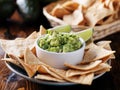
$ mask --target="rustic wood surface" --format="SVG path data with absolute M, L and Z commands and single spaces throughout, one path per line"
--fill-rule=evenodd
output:
M 98 79 L 94 80 L 91 86 L 80 85 L 66 86 L 60 87 L 62 86 L 53 86 L 45 85 L 34 83 L 30 81 L 29 81 L 22 77 L 16 74 L 9 70 L 5 64 L 5 62 L 1 60 L 4 56 L 4 51 L 0 48 L 0 90 L 50 90 L 54 89 L 54 90 L 58 89 L 69 90 L 120 90 L 120 58 L 120 32 L 116 32 L 115 34 L 108 36 L 100 40 L 112 40 L 111 46 L 113 50 L 116 50 L 115 57 L 116 55 L 116 59 L 114 60 L 112 60 L 112 68 L 110 72 L 106 73 Z M 17 37 L 26 37 L 31 33 L 36 30 L 37 31 L 40 29 L 38 28 L 28 27 L 20 26 L 16 24 L 11 24 L 13 25 L 4 25 L 6 26 L 1 25 L 0 28 L 0 39 L 13 39 Z M 48 26 L 47 24 L 46 26 Z M 8 30 L 9 28 L 9 32 Z

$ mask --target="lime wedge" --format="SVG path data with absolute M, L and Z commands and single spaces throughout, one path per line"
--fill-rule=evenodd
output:
M 72 29 L 70 25 L 59 25 L 61 26 L 57 26 L 53 28 L 48 29 L 48 32 L 50 30 L 54 30 L 58 32 L 64 32 L 68 33 L 71 32 Z
M 86 42 L 92 38 L 94 29 L 92 28 L 91 28 L 78 32 L 75 33 L 77 36 L 83 38 L 85 42 Z

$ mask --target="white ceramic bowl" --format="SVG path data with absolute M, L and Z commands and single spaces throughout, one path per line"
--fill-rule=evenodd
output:
M 80 40 L 82 44 L 82 47 L 81 48 L 77 50 L 72 52 L 62 53 L 51 52 L 46 50 L 44 50 L 38 46 L 38 42 L 39 38 L 38 38 L 35 43 L 36 50 L 36 54 L 39 59 L 43 62 L 55 68 L 64 69 L 65 68 L 64 63 L 68 63 L 74 65 L 75 65 L 81 62 L 83 58 L 85 46 L 85 43 L 83 39 L 81 37 Z

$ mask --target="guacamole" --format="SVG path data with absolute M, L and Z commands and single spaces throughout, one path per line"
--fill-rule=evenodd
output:
M 45 36 L 40 38 L 38 41 L 38 43 L 39 47 L 43 49 L 48 51 L 60 53 L 65 52 L 71 52 L 79 49 L 81 46 L 82 45 L 79 39 L 79 37 L 71 33 L 62 33 L 55 31 L 49 31 L 49 33 L 45 35 Z

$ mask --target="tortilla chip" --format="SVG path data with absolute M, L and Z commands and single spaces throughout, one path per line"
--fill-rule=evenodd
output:
M 92 82 L 94 77 L 94 73 L 90 73 L 85 75 L 79 76 L 69 77 L 69 80 L 72 82 L 86 85 L 91 85 Z
M 20 62 L 24 68 L 27 73 L 29 77 L 33 77 L 36 73 L 38 70 L 39 66 L 35 65 L 31 65 L 31 66 L 27 64 L 22 61 L 20 61 Z
M 53 68 L 49 68 L 49 69 L 61 77 L 65 80 L 71 82 L 82 84 L 90 85 L 93 79 L 94 74 L 90 74 L 79 76 L 75 77 L 77 76 L 73 77 L 66 77 L 66 71 L 64 70 L 57 69 Z M 87 82 L 85 78 L 89 79 L 88 80 Z
M 100 41 L 96 43 L 97 45 L 103 47 L 103 48 L 106 47 L 106 45 L 108 45 L 112 42 L 110 41 Z M 106 49 L 107 48 L 105 48 L 105 49 Z
M 10 58 L 14 59 L 20 62 L 22 66 L 23 66 L 29 77 L 33 77 L 37 71 L 39 66 L 35 65 L 30 65 L 25 63 L 24 61 L 17 57 L 11 54 L 9 54 Z
M 36 57 L 29 48 L 26 48 L 24 54 L 24 62 L 27 64 L 31 65 L 35 65 L 39 67 L 41 66 L 39 65 L 43 65 L 47 67 L 51 67 L 50 66 L 40 61 L 39 58 Z
M 62 7 L 66 9 L 67 9 L 67 10 L 72 12 L 78 8 L 79 4 L 77 2 L 71 1 L 66 1 L 66 2 L 62 4 Z
M 67 80 L 66 75 L 66 70 L 53 68 L 52 67 L 48 67 L 49 70 L 53 72 L 57 75 L 64 79 L 65 80 Z
M 111 41 L 100 41 L 96 44 L 99 46 L 103 47 L 103 48 L 108 50 L 112 50 L 110 45 Z M 109 59 L 115 59 L 115 55 L 113 54 L 111 55 L 110 55 Z
M 35 56 L 36 54 L 36 49 L 34 44 L 30 49 Z
M 55 69 L 55 68 L 49 67 L 49 70 L 50 70 L 55 73 L 66 81 L 69 81 L 69 82 L 75 82 L 75 83 L 79 83 L 82 84 L 82 81 L 80 82 L 81 79 L 82 79 L 83 76 L 80 76 L 81 78 L 79 78 L 79 80 L 78 79 L 76 80 L 76 77 L 73 78 L 73 77 L 71 78 L 66 77 L 66 71 L 65 70 L 61 70 L 61 69 Z M 90 83 L 86 82 L 86 84 L 90 84 Z M 84 78 L 85 78 L 85 77 Z M 76 81 L 75 80 L 76 80 Z
M 90 73 L 90 74 L 85 75 L 85 77 L 83 76 L 82 78 L 84 79 L 81 79 L 81 82 L 79 81 L 77 81 L 81 83 L 87 85 L 91 85 L 94 77 L 94 73 Z
M 101 59 L 103 63 L 105 63 L 111 59 L 111 55 L 110 55 L 108 56 L 107 56 Z
M 15 40 L 24 40 L 26 38 L 15 38 Z
M 86 71 L 81 70 L 69 69 L 66 71 L 66 77 L 71 77 L 75 76 L 82 75 L 90 73 L 93 73 L 99 71 L 103 69 L 107 69 L 108 70 L 112 67 L 106 63 L 101 63 L 101 64 L 94 68 Z
M 103 73 L 111 71 L 110 70 L 110 68 L 105 68 L 103 69 L 102 69 L 98 71 L 94 72 L 96 76 L 97 75 L 102 74 Z
M 19 62 L 11 58 L 3 58 L 0 60 L 3 60 L 14 64 L 22 68 L 23 68 Z
M 63 21 L 68 24 L 72 25 L 72 22 L 71 22 L 73 19 L 73 15 L 71 14 L 67 15 L 64 15 L 63 17 Z
M 100 60 L 99 60 L 86 64 L 81 64 L 74 66 L 76 65 L 73 65 L 65 63 L 64 65 L 68 67 L 69 68 L 81 70 L 89 70 L 96 67 L 97 66 L 103 61 Z
M 71 14 L 71 12 L 67 10 L 60 5 L 59 4 L 55 6 L 51 12 L 51 15 L 55 16 L 59 18 L 61 18 L 65 15 Z
M 52 76 L 59 79 L 63 79 L 57 75 L 53 72 L 49 70 L 50 66 L 46 65 L 42 62 L 31 52 L 29 48 L 26 48 L 24 55 L 24 59 L 25 61 L 24 62 L 30 66 L 33 65 L 38 66 L 38 68 L 35 68 L 38 70 L 35 70 L 41 73 L 43 72 L 44 73 L 50 74 Z M 48 69 L 48 67 L 49 67 L 49 68 Z
M 39 69 L 38 67 L 38 72 L 44 74 L 48 74 L 48 71 L 47 71 L 45 66 L 44 65 L 40 65 Z
M 8 54 L 12 54 L 18 57 L 22 58 L 24 55 L 23 54 L 26 47 L 30 47 L 29 48 L 33 47 L 34 43 L 36 39 L 20 39 L 18 40 L 0 40 L 1 42 L 1 46 L 6 53 Z
M 31 66 L 31 64 L 36 65 L 41 64 L 40 60 L 35 56 L 29 48 L 26 48 L 24 54 L 24 61 L 26 64 L 30 64 Z
M 113 7 L 115 12 L 114 17 L 114 19 L 116 19 L 120 17 L 120 1 L 119 0 L 115 0 L 112 2 L 112 6 L 115 6 Z
M 37 32 L 35 31 L 31 33 L 26 39 L 36 39 L 37 37 Z
M 66 82 L 67 81 L 63 80 L 50 76 L 52 75 L 44 74 L 36 74 L 38 75 L 34 77 L 37 79 L 50 81 L 62 82 Z
M 73 0 L 78 3 L 79 3 L 79 4 L 84 6 L 86 8 L 90 7 L 95 1 L 96 0 Z
M 49 68 L 45 67 L 47 66 L 41 65 L 40 66 L 38 69 L 38 72 L 41 73 L 49 74 L 50 75 L 58 79 L 61 79 L 62 81 L 62 78 L 54 73 L 55 72 L 50 71 Z
M 90 26 L 95 26 L 96 25 L 98 21 L 102 20 L 103 18 L 113 14 L 114 12 L 114 11 L 108 8 L 104 7 L 104 4 L 99 1 L 98 0 L 95 4 L 88 8 L 85 14 L 85 17 L 89 23 Z M 101 11 L 101 9 L 102 9 L 102 10 Z
M 86 52 L 81 63 L 88 63 L 93 61 L 100 60 L 105 57 L 113 54 L 114 53 L 116 52 L 114 51 L 107 50 L 101 47 L 93 47 L 91 48 L 87 51 Z M 99 51 L 99 52 L 98 53 L 98 51 Z
M 38 33 L 38 36 L 43 35 L 47 33 L 47 30 L 41 25 L 40 24 L 40 29 Z
M 87 50 L 91 48 L 97 47 L 97 45 L 95 43 L 91 42 L 90 44 L 86 45 L 85 50 Z
M 85 71 L 72 69 L 68 69 L 66 73 L 66 77 L 71 77 L 81 75 L 83 75 L 93 72 L 92 70 L 94 69 L 88 70 L 90 71 Z
M 63 16 L 63 21 L 67 23 L 68 24 L 73 25 L 77 25 L 82 22 L 84 18 L 83 15 L 81 8 L 82 9 L 82 7 L 75 10 L 74 11 L 72 14 L 66 15 Z M 71 21 L 72 21 L 72 22 L 71 23 Z

